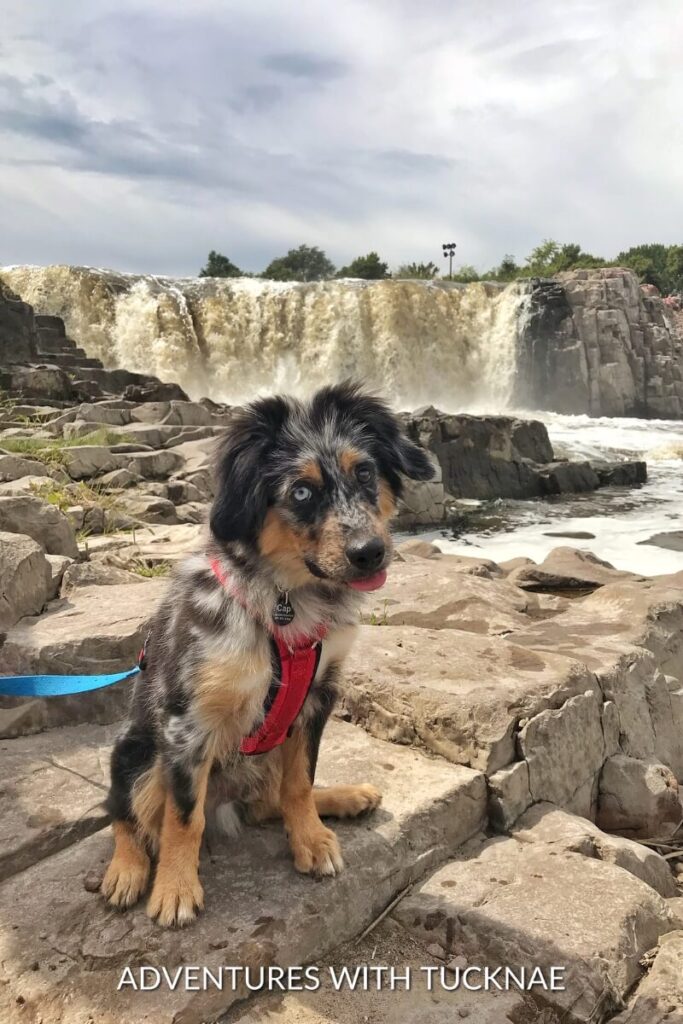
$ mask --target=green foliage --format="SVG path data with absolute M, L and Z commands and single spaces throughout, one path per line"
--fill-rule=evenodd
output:
M 0 447 L 10 453 L 28 457 L 47 464 L 61 464 L 63 460 L 63 450 L 83 445 L 109 446 L 126 442 L 129 438 L 124 434 L 119 434 L 104 427 L 79 437 L 69 438 L 13 437 L 5 437 L 1 439 Z
M 404 279 L 432 280 L 439 273 L 437 265 L 430 261 L 427 263 L 414 263 L 400 265 L 395 272 L 394 277 Z
M 380 260 L 379 253 L 372 251 L 365 255 L 357 257 L 348 265 L 340 269 L 336 276 L 340 278 L 357 278 L 369 280 L 383 279 L 388 277 L 388 264 Z
M 449 279 L 453 281 L 466 284 L 476 282 L 480 280 L 480 275 L 474 266 L 465 264 L 456 269 L 456 270 Z
M 127 566 L 128 570 L 144 578 L 164 577 L 169 575 L 172 567 L 169 562 L 153 562 L 149 560 L 137 559 Z
M 228 258 L 222 254 L 212 250 L 208 256 L 206 265 L 200 271 L 198 276 L 203 277 L 232 278 L 244 276 L 243 272 Z
M 667 246 L 655 243 L 635 246 L 618 254 L 615 264 L 629 267 L 635 271 L 644 283 L 655 285 L 663 295 L 683 292 L 683 245 Z
M 333 276 L 335 272 L 335 268 L 324 252 L 316 246 L 311 247 L 301 244 L 297 249 L 292 249 L 288 251 L 287 255 L 274 259 L 262 273 L 262 278 L 283 281 L 317 281 L 327 279 Z

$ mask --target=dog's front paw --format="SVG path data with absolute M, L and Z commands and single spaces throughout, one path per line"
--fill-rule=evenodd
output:
M 366 783 L 348 787 L 348 791 L 341 803 L 341 811 L 340 816 L 354 817 L 373 810 L 377 808 L 381 802 L 382 794 L 373 785 Z
M 156 877 L 147 907 L 147 914 L 161 925 L 165 927 L 186 925 L 194 920 L 198 911 L 204 908 L 204 896 L 202 887 L 196 872 L 162 872 Z
M 150 873 L 150 860 L 144 852 L 140 851 L 138 856 L 130 856 L 125 857 L 115 854 L 106 872 L 100 887 L 101 892 L 109 904 L 119 909 L 124 909 L 131 906 L 137 902 L 147 887 Z
M 344 865 L 338 840 L 334 832 L 320 823 L 317 827 L 304 833 L 291 835 L 290 840 L 296 869 L 300 872 L 320 876 L 334 876 L 343 870 Z

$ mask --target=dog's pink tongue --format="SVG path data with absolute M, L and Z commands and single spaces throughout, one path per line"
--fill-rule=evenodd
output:
M 365 579 L 349 582 L 348 586 L 359 591 L 364 591 L 364 592 L 377 590 L 383 586 L 387 578 L 387 574 L 386 570 L 381 570 L 372 576 Z

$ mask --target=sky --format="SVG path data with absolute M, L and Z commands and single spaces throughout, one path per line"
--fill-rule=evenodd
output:
M 298 0 L 297 4 L 260 0 L 92 0 L 4 0 L 0 44 L 0 264 L 84 264 L 132 272 L 184 275 L 197 273 L 210 249 L 220 250 L 246 271 L 261 271 L 271 259 L 302 243 L 322 247 L 337 266 L 372 249 L 391 265 L 431 259 L 442 268 L 441 243 L 457 242 L 456 263 L 487 269 L 511 252 L 520 262 L 544 237 L 576 243 L 605 258 L 641 242 L 683 243 L 683 5 L 677 0 L 419 0 Z

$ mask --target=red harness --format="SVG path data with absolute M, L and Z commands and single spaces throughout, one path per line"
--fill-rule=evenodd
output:
M 264 623 L 269 632 L 279 667 L 279 672 L 275 672 L 264 703 L 264 719 L 259 728 L 241 741 L 240 752 L 249 755 L 265 753 L 282 744 L 288 736 L 308 694 L 320 660 L 322 642 L 327 632 L 324 626 L 319 627 L 314 635 L 301 635 L 285 642 L 279 629 L 269 623 Z M 219 581 L 243 607 L 253 613 L 216 558 L 210 562 L 212 570 Z

